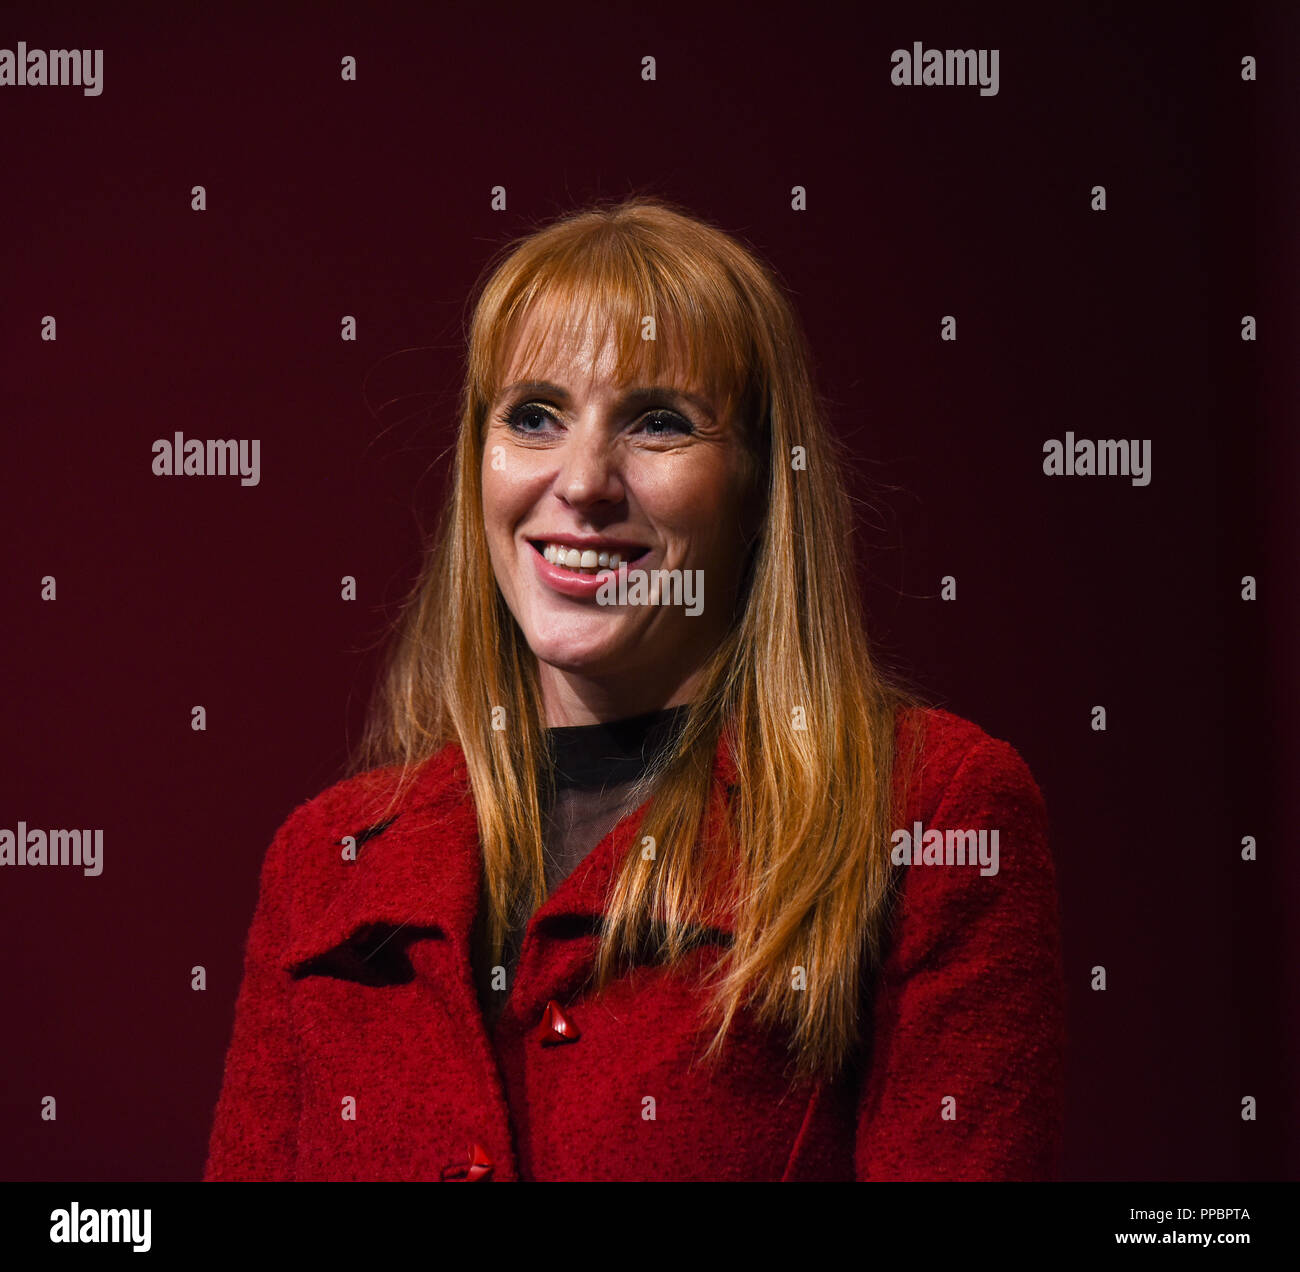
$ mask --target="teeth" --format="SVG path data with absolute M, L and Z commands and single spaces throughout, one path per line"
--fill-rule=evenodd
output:
M 577 571 L 593 573 L 601 569 L 610 568 L 617 569 L 622 562 L 621 554 L 614 552 L 598 552 L 592 549 L 581 550 L 547 542 L 543 549 L 544 559 L 553 564 Z

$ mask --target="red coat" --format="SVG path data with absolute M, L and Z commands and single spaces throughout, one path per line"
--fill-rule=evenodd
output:
M 504 1011 L 490 1037 L 483 1023 L 470 962 L 480 863 L 475 816 L 461 750 L 450 745 L 426 764 L 394 821 L 363 839 L 356 862 L 344 862 L 339 842 L 368 828 L 393 772 L 383 769 L 342 782 L 296 810 L 278 832 L 266 858 L 204 1178 L 291 1180 L 847 1180 L 1052 1178 L 1062 1123 L 1063 999 L 1057 902 L 1043 797 L 1013 748 L 948 712 L 926 710 L 926 744 L 908 795 L 905 826 L 1000 829 L 1000 870 L 921 864 L 907 866 L 890 953 L 871 1001 L 869 1065 L 832 1082 L 789 1084 L 786 1047 L 742 1015 L 717 1072 L 690 1063 L 701 1039 L 688 970 L 718 956 L 718 945 L 701 945 L 679 969 L 640 967 L 595 996 L 583 993 L 605 886 L 636 831 L 640 810 L 619 824 L 534 915 Z M 715 761 L 714 799 L 723 798 L 735 771 L 723 746 Z M 914 717 L 900 716 L 899 741 L 905 746 Z

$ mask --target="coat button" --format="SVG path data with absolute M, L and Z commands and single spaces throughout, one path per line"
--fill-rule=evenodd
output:
M 494 1165 L 487 1153 L 479 1144 L 475 1142 L 467 1164 L 453 1164 L 442 1171 L 442 1181 L 447 1182 L 467 1182 L 490 1181 Z
M 551 999 L 547 1004 L 538 1032 L 538 1038 L 543 1046 L 557 1045 L 578 1040 L 581 1036 L 580 1030 L 562 1011 L 558 1004 Z

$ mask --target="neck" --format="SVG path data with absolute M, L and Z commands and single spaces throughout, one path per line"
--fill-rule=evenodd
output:
M 633 677 L 622 677 L 616 682 L 590 679 L 562 671 L 548 664 L 539 662 L 538 671 L 547 727 L 562 727 L 625 719 L 688 703 L 694 698 L 703 669 L 697 668 L 684 678 L 666 686 Z

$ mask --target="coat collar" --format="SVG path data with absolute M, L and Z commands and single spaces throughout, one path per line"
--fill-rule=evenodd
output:
M 303 923 L 282 954 L 281 965 L 292 972 L 376 929 L 431 929 L 467 947 L 479 904 L 481 861 L 478 827 L 464 756 L 458 744 L 450 743 L 420 767 L 402 799 L 389 808 L 386 801 L 397 778 L 396 768 L 362 776 L 369 796 L 363 806 L 358 800 L 339 800 L 337 809 L 322 808 L 321 823 L 308 846 L 311 879 L 322 884 L 296 906 Z M 569 916 L 600 918 L 616 870 L 631 845 L 647 806 L 626 817 L 586 856 L 532 917 L 534 922 Z M 715 751 L 708 825 L 722 813 L 727 790 L 736 783 L 737 770 L 725 735 Z M 340 845 L 348 834 L 358 839 L 357 860 L 343 863 Z M 729 907 L 716 905 L 712 927 L 731 933 Z M 321 871 L 346 871 L 341 881 L 321 880 Z

